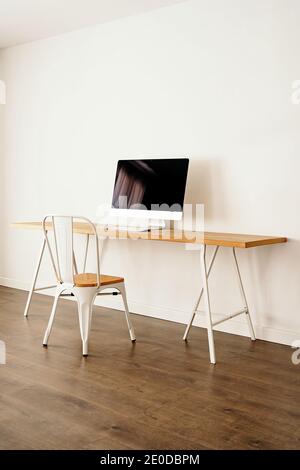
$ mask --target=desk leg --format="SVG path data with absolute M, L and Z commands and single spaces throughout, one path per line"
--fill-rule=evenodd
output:
M 99 240 L 99 252 L 100 266 L 105 254 L 106 248 L 109 239 L 108 237 L 104 237 L 100 239 Z
M 207 330 L 209 347 L 210 361 L 212 364 L 216 364 L 215 348 L 214 344 L 213 329 L 210 301 L 209 291 L 208 284 L 208 274 L 206 264 L 206 245 L 201 245 L 201 271 L 203 282 L 203 293 L 204 297 L 205 309 L 207 324 Z
M 33 293 L 35 289 L 36 285 L 37 278 L 39 273 L 40 267 L 44 252 L 45 249 L 46 239 L 43 234 L 43 241 L 40 250 L 38 260 L 34 274 L 31 287 L 29 292 L 25 309 L 24 314 L 25 317 L 27 317 L 32 298 Z
M 255 341 L 255 334 L 251 318 L 247 301 L 244 288 L 243 286 L 242 279 L 239 267 L 235 248 L 233 248 L 233 255 L 235 263 L 236 271 L 240 289 L 241 293 L 244 303 L 245 312 L 248 324 L 249 331 L 250 335 L 252 341 Z
M 187 325 L 183 338 L 184 341 L 186 341 L 188 337 L 189 332 L 194 320 L 199 305 L 203 295 L 203 286 L 194 308 L 189 322 Z M 211 270 L 213 266 L 216 256 L 218 252 L 219 247 L 218 245 L 215 249 L 209 265 L 207 276 L 207 278 L 209 278 Z

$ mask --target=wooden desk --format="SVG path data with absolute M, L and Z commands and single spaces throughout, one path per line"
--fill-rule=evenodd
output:
M 135 239 L 173 243 L 190 244 L 199 245 L 202 286 L 184 334 L 183 339 L 187 340 L 189 331 L 195 316 L 198 312 L 198 309 L 202 296 L 204 297 L 205 311 L 207 322 L 207 328 L 210 358 L 211 363 L 215 364 L 216 360 L 213 333 L 213 327 L 239 315 L 244 314 L 247 320 L 251 339 L 255 341 L 255 335 L 251 319 L 236 253 L 236 248 L 246 249 L 256 247 L 268 245 L 279 244 L 287 242 L 287 237 L 281 237 L 209 232 L 190 232 L 180 233 L 173 230 L 157 230 L 149 232 L 132 232 L 108 230 L 102 225 L 97 225 L 97 232 L 100 239 L 103 242 L 108 239 Z M 239 310 L 223 317 L 217 321 L 213 321 L 210 304 L 210 298 L 208 280 L 218 252 L 220 247 L 231 248 L 237 277 L 240 287 L 243 303 L 243 307 Z M 24 315 L 27 316 L 33 293 L 37 291 L 53 287 L 54 286 L 48 286 L 40 288 L 36 288 L 36 283 L 45 248 L 45 241 L 43 236 L 42 245 L 40 251 L 37 264 L 27 302 Z M 88 224 L 78 222 L 74 222 L 74 232 L 80 234 L 86 235 L 86 256 L 89 242 L 89 238 L 92 232 Z M 42 230 L 42 222 L 20 222 L 11 224 L 12 228 L 23 229 L 27 229 Z M 216 247 L 209 263 L 207 263 L 206 255 L 207 253 L 206 247 L 210 245 Z M 49 223 L 46 228 L 49 230 L 53 229 Z
M 134 239 L 180 243 L 205 244 L 205 245 L 229 247 L 244 248 L 258 247 L 259 246 L 283 243 L 288 242 L 286 237 L 265 236 L 215 232 L 196 232 L 188 231 L 184 233 L 176 232 L 173 230 L 156 230 L 149 232 L 133 232 L 106 230 L 104 225 L 97 225 L 97 229 L 99 236 L 103 236 L 109 238 Z M 29 229 L 42 230 L 42 222 L 19 222 L 11 224 L 11 227 L 21 229 Z M 74 232 L 79 234 L 92 235 L 92 231 L 87 223 L 74 222 Z M 47 228 L 51 230 L 51 224 L 47 224 Z

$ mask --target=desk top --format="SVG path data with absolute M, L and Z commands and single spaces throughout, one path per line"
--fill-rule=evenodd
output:
M 150 232 L 135 232 L 119 231 L 111 229 L 107 230 L 103 225 L 97 225 L 97 230 L 100 237 L 105 237 L 113 239 L 139 239 L 144 240 L 194 244 L 203 244 L 217 246 L 244 248 L 248 248 L 288 242 L 286 237 L 281 237 L 254 235 L 226 233 L 210 232 L 199 232 L 185 231 L 185 232 L 173 230 L 154 230 Z M 42 229 L 42 222 L 19 222 L 11 224 L 11 227 L 21 229 Z M 74 222 L 74 232 L 80 234 L 92 234 L 91 228 L 87 223 L 79 222 Z M 51 223 L 47 223 L 47 228 L 51 230 Z

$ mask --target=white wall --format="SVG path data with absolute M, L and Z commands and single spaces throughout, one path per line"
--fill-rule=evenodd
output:
M 258 337 L 286 343 L 300 337 L 300 219 L 299 215 L 300 197 L 300 106 L 291 104 L 291 82 L 300 77 L 300 64 L 298 58 L 300 3 L 296 0 L 193 0 L 188 2 L 138 16 L 5 50 L 3 55 L 7 85 L 4 168 L 1 175 L 4 245 L 1 252 L 0 271 L 1 284 L 28 288 L 40 237 L 40 233 L 18 232 L 7 227 L 11 221 L 41 219 L 42 215 L 50 211 L 81 213 L 94 218 L 99 203 L 110 202 L 116 162 L 120 158 L 189 156 L 191 160 L 187 200 L 206 204 L 206 229 L 213 230 L 289 236 L 288 245 L 258 248 L 238 253 Z M 183 322 L 187 320 L 197 295 L 199 256 L 196 252 L 185 251 L 183 246 L 150 242 L 110 241 L 102 271 L 126 276 L 131 311 Z M 236 285 L 230 278 L 229 252 L 223 251 L 211 282 L 216 291 L 212 296 L 213 307 L 217 312 L 238 307 Z M 227 331 L 245 334 L 244 323 L 242 317 L 227 324 Z M 48 277 L 44 270 L 42 280 Z

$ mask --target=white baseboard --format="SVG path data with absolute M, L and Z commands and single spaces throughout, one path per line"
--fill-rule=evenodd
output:
M 13 279 L 2 277 L 0 277 L 0 284 L 1 286 L 13 288 L 23 290 L 29 290 L 30 288 L 30 283 L 20 281 Z
M 163 306 L 156 306 L 137 302 L 129 298 L 128 302 L 130 310 L 132 313 L 168 321 L 172 321 L 183 325 L 187 323 L 191 312 L 170 308 Z M 257 339 L 259 339 L 280 344 L 291 345 L 295 340 L 300 338 L 300 332 L 290 330 L 286 330 L 265 326 L 255 324 L 254 327 Z M 249 336 L 246 321 L 240 315 L 239 320 L 234 319 L 214 328 L 215 330 L 237 335 L 245 336 Z M 95 304 L 99 306 L 120 310 L 123 310 L 122 298 L 109 296 L 96 299 Z M 23 290 L 29 290 L 31 284 L 17 280 L 0 277 L 0 285 L 3 286 Z M 201 314 L 196 316 L 194 326 L 205 328 L 205 318 Z M 40 294 L 49 295 L 53 295 L 53 289 L 39 292 Z M 214 319 L 218 320 L 224 314 L 214 314 Z M 182 331 L 182 336 L 184 332 L 184 325 Z

